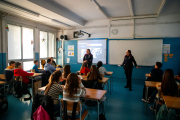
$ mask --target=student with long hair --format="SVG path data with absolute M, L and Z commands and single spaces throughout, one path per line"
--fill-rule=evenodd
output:
M 87 78 L 87 82 L 84 84 L 86 84 L 85 87 L 89 88 L 93 88 L 102 89 L 102 84 L 98 82 L 99 79 L 102 80 L 102 78 L 98 70 L 95 65 L 92 65 L 91 68 L 91 72 L 88 73 Z M 97 82 L 97 86 L 93 86 L 96 84 Z
M 67 77 L 71 72 L 70 65 L 65 65 L 63 69 L 62 78 L 62 83 L 60 84 L 65 85 Z
M 80 78 L 74 73 L 70 73 L 67 78 L 66 84 L 65 84 L 63 92 L 63 100 L 74 102 L 78 102 L 80 97 L 84 97 L 86 94 L 86 90 L 83 84 L 82 83 Z M 82 115 L 85 110 L 85 106 L 83 104 L 81 114 Z M 69 116 L 70 115 L 72 114 L 72 111 L 69 111 L 67 112 Z M 76 119 L 79 118 L 79 115 L 76 115 L 75 117 Z
M 62 74 L 61 71 L 56 71 L 52 73 L 49 79 L 49 83 L 46 85 L 45 93 L 43 94 L 51 96 L 52 100 L 53 98 L 54 104 L 54 109 L 55 111 L 60 110 L 60 104 L 58 99 L 60 94 L 61 96 L 63 92 L 63 87 L 58 83 L 60 82 L 62 78 Z
M 88 75 L 86 74 L 91 71 L 90 70 L 88 67 L 88 63 L 87 62 L 83 62 L 82 66 L 80 70 L 80 73 L 83 74 Z
M 174 73 L 172 69 L 167 69 L 164 73 L 163 80 L 162 78 L 162 83 L 157 83 L 156 87 L 157 85 L 158 89 L 159 87 L 161 92 L 160 97 L 162 100 L 162 95 L 171 96 L 177 96 L 178 91 L 178 87 L 179 83 L 177 82 L 176 84 L 174 77 Z M 154 92 L 150 99 L 155 99 L 156 95 L 158 92 L 157 90 L 156 92 Z M 153 110 L 153 108 L 151 105 L 150 108 L 151 109 Z

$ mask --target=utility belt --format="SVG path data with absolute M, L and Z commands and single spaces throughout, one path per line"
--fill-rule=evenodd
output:
M 133 68 L 133 65 L 131 64 L 127 64 L 129 65 L 125 64 L 123 65 L 124 69 Z

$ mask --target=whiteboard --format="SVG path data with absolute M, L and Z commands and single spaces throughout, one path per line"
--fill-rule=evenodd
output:
M 122 64 L 127 50 L 131 50 L 132 54 L 134 57 L 137 63 L 137 65 L 144 66 L 151 66 L 155 65 L 156 62 L 162 62 L 162 52 L 163 40 L 161 39 L 149 39 L 147 40 L 110 40 L 109 43 L 109 64 Z

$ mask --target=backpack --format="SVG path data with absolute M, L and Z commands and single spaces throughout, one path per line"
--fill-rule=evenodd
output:
M 21 85 L 21 81 L 16 80 L 14 83 L 14 88 L 13 95 L 15 98 L 19 98 L 22 97 Z
M 33 119 L 36 120 L 51 120 L 49 115 L 44 109 L 41 104 L 37 109 L 33 115 Z
M 99 116 L 99 120 L 106 120 L 106 119 L 103 113 L 102 112 Z
M 0 95 L 0 114 L 5 113 L 8 109 L 8 104 L 7 97 L 3 95 Z
M 156 120 L 168 120 L 168 116 L 169 118 L 171 120 L 176 120 L 176 111 L 173 109 L 171 109 L 170 113 L 169 111 L 169 115 L 168 115 L 168 111 L 165 104 L 163 104 L 160 108 L 160 109 L 157 114 L 156 116 Z

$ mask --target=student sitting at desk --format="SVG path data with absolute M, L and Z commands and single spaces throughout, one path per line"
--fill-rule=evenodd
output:
M 14 73 L 15 66 L 15 62 L 13 61 L 12 60 L 9 64 L 11 65 L 7 67 L 4 71 L 5 77 L 6 77 L 6 81 L 7 83 L 11 81 L 13 77 Z
M 90 73 L 90 69 L 88 67 L 88 63 L 87 62 L 83 62 L 82 66 L 80 70 L 80 74 L 85 74 L 86 76 L 89 71 Z
M 12 88 L 14 79 L 13 78 L 14 74 L 15 62 L 13 61 L 12 60 L 9 64 L 11 65 L 7 67 L 4 71 L 6 82 L 9 86 L 10 90 L 10 93 L 14 92 L 13 91 L 13 89 Z
M 102 60 L 101 62 L 100 60 L 97 64 L 97 68 L 98 68 L 100 74 L 104 76 L 106 73 L 107 72 L 105 68 L 101 66 L 103 66 Z
M 38 60 L 34 60 L 34 65 L 32 69 L 36 70 L 35 71 L 35 73 L 41 73 L 38 69 Z
M 22 82 L 26 84 L 29 83 L 29 78 L 28 80 L 27 76 L 32 76 L 35 74 L 33 73 L 29 73 L 23 70 L 22 67 L 21 63 L 19 62 L 17 62 L 16 65 L 16 69 L 14 69 L 14 76 L 22 76 Z
M 52 66 L 55 67 L 56 67 L 56 63 L 53 59 L 53 57 L 50 57 L 50 58 L 52 62 Z
M 91 72 L 88 73 L 87 77 L 87 81 L 85 83 L 85 87 L 90 88 L 99 89 L 103 89 L 102 86 L 102 84 L 98 82 L 99 79 L 102 80 L 102 78 L 98 70 L 95 65 L 92 65 L 91 68 Z
M 161 91 L 160 94 L 160 100 L 164 101 L 163 100 L 162 96 L 164 95 L 167 96 L 177 96 L 178 91 L 178 87 L 179 83 L 176 83 L 174 77 L 174 73 L 172 69 L 167 69 L 164 74 L 162 81 L 162 83 L 157 83 L 156 87 L 157 87 L 158 90 L 151 95 L 150 99 L 149 100 L 149 101 L 155 99 L 156 96 L 158 99 L 157 95 L 159 89 Z M 153 110 L 153 106 L 150 106 L 150 109 Z
M 82 97 L 84 97 L 86 94 L 86 90 L 83 84 L 82 83 L 80 78 L 74 73 L 70 73 L 67 78 L 66 85 L 64 86 L 63 93 L 63 100 L 73 102 L 79 102 L 79 98 Z M 70 120 L 72 113 L 72 111 L 67 111 L 68 117 Z M 86 108 L 85 105 L 82 105 L 82 109 L 81 114 L 82 115 Z M 76 119 L 80 118 L 79 117 L 79 114 L 75 116 Z
M 63 81 L 62 80 L 62 85 L 65 85 L 67 77 L 71 72 L 70 67 L 70 65 L 65 65 L 63 69 L 62 79 Z
M 155 68 L 151 70 L 150 74 L 150 78 L 149 76 L 146 81 L 152 81 L 161 82 L 162 81 L 163 73 L 163 72 L 160 68 L 162 67 L 162 63 L 160 62 L 156 62 L 155 67 Z M 151 95 L 152 94 L 154 90 L 157 90 L 154 88 L 150 88 L 148 92 L 148 95 Z M 143 97 L 142 101 L 146 102 L 144 101 L 146 101 L 145 98 L 145 88 L 146 88 L 144 84 L 143 93 Z
M 44 67 L 44 70 L 48 70 L 51 74 L 55 71 L 56 71 L 56 68 L 51 65 L 52 63 L 51 59 L 48 59 L 47 62 Z
M 45 95 L 47 95 L 51 96 L 52 100 L 53 98 L 54 104 L 54 109 L 55 111 L 60 110 L 60 104 L 58 99 L 60 94 L 62 95 L 63 91 L 63 89 L 61 85 L 58 83 L 60 82 L 62 78 L 62 74 L 61 71 L 56 71 L 52 74 L 51 74 L 48 85 L 46 87 L 45 91 Z

